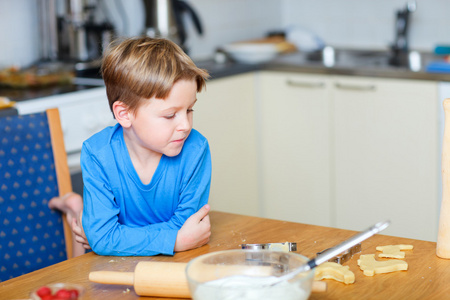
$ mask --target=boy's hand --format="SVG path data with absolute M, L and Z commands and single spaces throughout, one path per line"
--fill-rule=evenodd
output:
M 90 249 L 90 248 L 83 230 L 81 226 L 81 218 L 83 206 L 83 201 L 80 195 L 76 193 L 70 192 L 61 197 L 54 197 L 49 201 L 48 206 L 52 209 L 58 209 L 66 215 L 67 221 L 72 230 L 75 241 L 81 243 L 82 249 L 75 244 L 74 253 L 74 257 L 85 253 L 84 249 Z
M 88 242 L 85 234 L 83 229 L 81 225 L 82 217 L 82 211 L 81 211 L 79 216 L 79 220 L 75 218 L 73 218 L 72 223 L 72 230 L 75 235 L 75 239 L 77 242 L 82 244 L 84 249 L 91 249 L 91 248 Z
M 202 246 L 208 242 L 211 234 L 211 228 L 209 216 L 210 206 L 206 203 L 200 210 L 189 217 L 178 232 L 174 250 L 176 252 L 184 251 Z

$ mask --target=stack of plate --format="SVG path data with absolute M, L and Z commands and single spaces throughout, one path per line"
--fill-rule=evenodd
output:
M 257 64 L 267 62 L 273 59 L 279 54 L 279 50 L 276 44 L 270 43 L 236 43 L 232 44 L 224 45 L 223 50 L 234 60 L 241 63 L 252 64 Z

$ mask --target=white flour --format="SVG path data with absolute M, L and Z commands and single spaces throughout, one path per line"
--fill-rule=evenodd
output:
M 277 278 L 273 276 L 267 277 L 253 277 L 238 275 L 212 281 L 199 285 L 194 293 L 193 298 L 195 300 L 209 300 L 213 299 L 218 300 L 260 300 L 265 299 L 300 300 L 304 300 L 308 299 L 310 293 L 302 288 L 299 282 L 290 283 L 288 282 L 282 282 L 271 287 L 270 284 L 277 281 Z

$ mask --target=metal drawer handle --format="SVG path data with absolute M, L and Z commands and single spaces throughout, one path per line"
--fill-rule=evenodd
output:
M 376 86 L 374 85 L 364 85 L 348 84 L 336 83 L 335 86 L 336 88 L 345 90 L 364 91 L 374 91 L 376 90 Z
M 295 81 L 288 79 L 286 82 L 288 86 L 306 88 L 323 88 L 325 85 L 325 83 L 321 82 L 309 82 L 299 81 Z

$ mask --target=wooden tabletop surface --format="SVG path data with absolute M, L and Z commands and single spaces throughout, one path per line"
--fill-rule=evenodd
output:
M 132 286 L 110 285 L 93 283 L 88 280 L 88 274 L 92 271 L 108 270 L 132 272 L 139 261 L 187 262 L 193 258 L 206 253 L 222 250 L 239 249 L 241 243 L 298 242 L 298 253 L 314 258 L 317 252 L 336 245 L 355 234 L 353 231 L 274 220 L 219 212 L 211 212 L 212 234 L 210 242 L 201 248 L 175 254 L 174 256 L 130 257 L 99 256 L 93 253 L 89 253 L 31 273 L 0 283 L 0 299 L 28 299 L 30 291 L 44 285 L 61 282 L 81 284 L 85 289 L 84 299 L 158 299 L 137 296 Z M 409 265 L 409 270 L 385 274 L 379 274 L 372 277 L 365 276 L 357 265 L 358 253 L 347 264 L 355 274 L 356 279 L 354 284 L 347 285 L 331 280 L 327 280 L 327 291 L 312 293 L 309 299 L 444 299 L 450 297 L 450 260 L 439 259 L 435 253 L 437 243 L 382 235 L 375 235 L 362 243 L 362 254 L 376 253 L 376 245 L 412 244 L 414 249 L 406 252 L 405 260 Z M 366 224 L 367 228 L 373 224 Z

